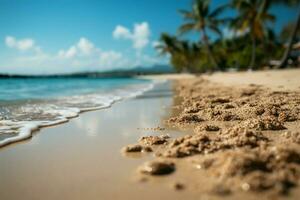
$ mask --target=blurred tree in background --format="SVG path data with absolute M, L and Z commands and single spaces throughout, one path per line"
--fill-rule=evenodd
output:
M 234 69 L 236 70 L 259 69 L 265 67 L 287 67 L 291 54 L 292 47 L 295 42 L 299 42 L 300 38 L 300 33 L 299 29 L 300 23 L 300 15 L 295 17 L 295 19 L 284 27 L 279 35 L 275 35 L 272 26 L 276 19 L 270 12 L 270 7 L 275 4 L 280 4 L 286 6 L 294 6 L 299 4 L 300 0 L 232 0 L 227 4 L 214 9 L 210 9 L 210 0 L 194 0 L 192 5 L 191 10 L 179 10 L 185 23 L 178 28 L 179 35 L 173 36 L 166 33 L 162 33 L 160 39 L 160 44 L 156 47 L 162 55 L 168 55 L 170 59 L 170 64 L 179 72 L 187 71 L 194 73 L 201 73 L 209 71 Z M 200 38 L 199 42 L 194 42 L 186 40 L 181 40 L 179 36 L 183 34 L 192 31 L 200 33 Z M 235 18 L 222 18 L 222 13 L 227 9 L 235 9 L 237 14 Z M 223 30 L 226 29 L 231 33 L 223 38 Z M 214 34 L 218 37 L 214 40 L 209 39 L 209 34 Z M 296 59 L 292 66 L 297 66 Z
M 181 10 L 180 11 L 186 23 L 179 27 L 179 33 L 181 34 L 192 31 L 196 31 L 201 33 L 200 41 L 202 41 L 205 47 L 207 56 L 209 58 L 212 65 L 213 69 L 219 69 L 217 61 L 213 53 L 208 36 L 207 31 L 209 30 L 215 33 L 221 37 L 222 33 L 219 27 L 221 24 L 225 23 L 225 19 L 220 19 L 219 16 L 226 9 L 226 5 L 218 8 L 214 10 L 210 10 L 209 3 L 210 5 L 210 0 L 195 0 L 191 11 Z

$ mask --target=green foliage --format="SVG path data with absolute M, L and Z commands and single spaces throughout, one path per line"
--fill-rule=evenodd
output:
M 289 22 L 289 23 L 285 25 L 280 33 L 280 37 L 279 35 L 281 41 L 284 42 L 288 41 L 289 38 L 294 28 L 294 26 L 297 24 L 294 22 Z M 298 30 L 296 34 L 296 40 L 300 40 L 300 30 Z
M 209 5 L 211 0 L 195 0 L 190 11 L 185 10 L 181 10 L 180 13 L 186 22 L 178 28 L 179 34 L 194 31 L 201 33 L 200 41 L 196 43 L 184 40 L 180 40 L 178 37 L 170 35 L 166 33 L 161 33 L 160 43 L 157 47 L 161 54 L 170 56 L 170 62 L 178 72 L 188 71 L 194 73 L 202 73 L 215 70 L 225 70 L 232 68 L 239 70 L 245 70 L 249 68 L 249 63 L 252 63 L 254 69 L 269 65 L 269 60 L 280 59 L 284 51 L 282 41 L 286 40 L 289 36 L 283 33 L 288 32 L 295 26 L 289 25 L 284 28 L 280 39 L 276 37 L 273 31 L 270 27 L 270 22 L 275 22 L 275 17 L 269 11 L 271 5 L 280 3 L 289 6 L 294 5 L 300 1 L 300 0 L 231 0 L 231 7 L 237 10 L 238 15 L 235 19 L 220 18 L 220 14 L 230 5 L 224 5 L 211 11 Z M 220 29 L 221 24 L 225 24 L 230 21 L 228 28 L 238 34 L 228 38 L 223 38 Z M 208 40 L 207 31 L 215 33 L 220 37 L 213 42 Z
M 181 10 L 180 12 L 185 22 L 184 24 L 180 26 L 178 30 L 179 34 L 183 34 L 187 32 L 195 31 L 201 33 L 201 39 L 206 49 L 206 53 L 209 58 L 211 63 L 216 69 L 219 68 L 216 60 L 211 49 L 209 39 L 207 35 L 207 31 L 213 32 L 222 38 L 222 33 L 218 26 L 225 23 L 227 19 L 220 19 L 219 17 L 222 13 L 229 5 L 224 5 L 219 7 L 212 11 L 209 6 L 211 0 L 194 0 L 192 7 L 190 11 L 185 10 Z

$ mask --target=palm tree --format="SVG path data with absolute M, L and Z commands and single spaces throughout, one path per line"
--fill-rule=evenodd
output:
M 278 66 L 279 68 L 283 68 L 287 63 L 288 59 L 288 57 L 290 54 L 292 47 L 294 41 L 300 28 L 300 11 L 299 9 L 296 22 L 289 38 L 287 47 L 280 61 Z M 264 0 L 265 2 L 265 7 L 268 8 L 269 8 L 271 4 L 282 4 L 290 7 L 299 4 L 300 0 Z
M 279 68 L 283 68 L 287 63 L 288 59 L 288 57 L 290 54 L 292 47 L 294 41 L 297 34 L 297 32 L 300 28 L 300 13 L 299 11 L 296 23 L 289 39 L 287 47 L 282 58 L 281 59 L 281 60 L 278 66 Z
M 280 68 L 283 68 L 287 63 L 288 57 L 292 48 L 292 46 L 297 34 L 297 32 L 300 28 L 300 9 L 298 12 L 297 20 L 291 32 L 290 38 L 289 38 L 287 47 L 281 59 L 281 60 L 277 66 Z M 280 4 L 291 7 L 296 5 L 299 4 L 300 0 L 263 0 L 262 3 L 262 10 L 266 11 L 267 10 L 273 5 L 276 4 Z
M 262 39 L 268 34 L 269 30 L 267 26 L 267 22 L 275 22 L 275 17 L 271 14 L 267 12 L 269 10 L 264 8 L 264 1 L 258 0 L 232 0 L 232 4 L 233 8 L 236 8 L 238 12 L 238 16 L 232 20 L 231 25 L 232 29 L 238 30 L 242 32 L 249 32 L 250 38 L 251 38 L 252 48 L 251 58 L 249 68 L 251 70 L 254 68 L 256 60 L 256 51 L 257 41 Z
M 202 71 L 202 72 L 207 70 L 207 68 L 208 67 L 204 68 L 199 67 L 199 63 L 202 61 L 203 55 L 200 45 L 195 43 L 190 43 L 189 41 L 183 40 L 183 41 L 174 36 L 172 36 L 166 33 L 162 33 L 160 37 L 160 42 L 157 46 L 156 44 L 156 49 L 158 50 L 161 55 L 166 55 L 166 54 L 170 56 L 170 62 L 175 69 L 176 71 L 181 72 L 185 70 L 193 73 L 196 72 Z
M 160 42 L 156 47 L 162 56 L 163 55 L 168 54 L 172 55 L 173 54 L 177 51 L 178 51 L 178 47 L 177 45 L 178 39 L 174 36 L 172 36 L 167 33 L 162 33 L 160 37 Z
M 189 43 L 186 41 L 179 41 L 176 36 L 172 36 L 166 33 L 162 33 L 160 37 L 160 44 L 156 46 L 161 55 L 166 55 L 166 54 L 170 55 L 170 61 L 176 70 L 176 71 L 180 72 L 184 70 L 187 70 L 191 71 L 190 60 L 190 55 L 191 49 Z
M 290 21 L 289 23 L 285 24 L 283 28 L 282 28 L 279 36 L 281 41 L 288 41 L 290 38 L 290 36 L 294 29 L 296 24 L 295 21 Z M 298 29 L 295 37 L 297 39 L 295 40 L 300 40 L 300 29 Z
M 181 10 L 180 11 L 186 23 L 182 25 L 179 29 L 179 33 L 182 34 L 187 32 L 194 31 L 201 32 L 201 37 L 200 41 L 202 40 L 206 48 L 207 54 L 214 68 L 215 69 L 219 69 L 218 64 L 214 56 L 210 45 L 207 31 L 209 30 L 216 33 L 221 36 L 222 34 L 218 27 L 221 23 L 225 23 L 226 19 L 218 19 L 219 15 L 223 12 L 227 5 L 222 6 L 212 11 L 209 9 L 210 0 L 194 0 L 191 11 Z

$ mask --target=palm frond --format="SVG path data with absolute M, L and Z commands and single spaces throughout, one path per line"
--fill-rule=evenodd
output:
M 250 6 L 251 8 L 251 3 L 249 1 L 245 0 L 232 0 L 231 3 L 231 7 L 235 8 L 239 10 L 242 10 L 249 9 Z
M 220 29 L 216 26 L 212 25 L 211 25 L 207 27 L 209 28 L 209 29 L 218 35 L 220 36 L 218 37 L 222 37 L 222 33 Z
M 202 14 L 203 18 L 204 16 L 208 16 L 209 12 L 209 10 L 210 0 L 199 0 L 197 1 L 202 3 L 198 5 L 201 5 Z
M 190 31 L 196 30 L 197 28 L 196 24 L 194 23 L 187 23 L 182 25 L 181 25 L 178 30 L 178 33 L 181 35 L 186 33 Z
M 300 0 L 272 0 L 273 2 L 273 3 L 286 5 L 289 6 L 297 6 L 300 2 Z
M 258 16 L 262 18 L 262 20 L 267 21 L 269 21 L 273 23 L 275 22 L 276 18 L 275 16 L 269 13 L 264 13 L 266 12 L 262 13 Z
M 193 13 L 189 11 L 185 10 L 178 10 L 178 12 L 182 15 L 184 19 L 189 20 L 195 19 L 195 17 Z
M 241 17 L 238 17 L 234 18 L 230 21 L 229 26 L 229 28 L 236 30 L 237 30 L 242 26 L 243 20 Z
M 213 11 L 209 14 L 209 17 L 213 18 L 217 17 L 221 14 L 228 8 L 229 8 L 229 4 L 225 4 L 221 6 L 220 6 Z
M 235 18 L 229 17 L 224 17 L 226 18 L 218 19 L 218 24 L 230 24 L 233 20 Z

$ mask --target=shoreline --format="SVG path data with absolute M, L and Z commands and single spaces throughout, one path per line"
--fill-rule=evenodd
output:
M 166 199 L 182 199 L 184 194 L 178 196 L 176 191 L 168 190 L 157 185 L 145 187 L 143 185 L 137 186 L 139 181 L 135 173 L 135 166 L 140 164 L 144 161 L 151 158 L 151 154 L 124 156 L 119 150 L 128 143 L 132 143 L 138 138 L 142 136 L 156 134 L 155 127 L 163 127 L 162 120 L 168 117 L 169 108 L 172 104 L 172 92 L 170 83 L 163 83 L 152 90 L 145 93 L 137 98 L 128 99 L 117 103 L 109 109 L 105 109 L 83 113 L 78 117 L 67 123 L 38 130 L 31 139 L 1 149 L 0 164 L 0 192 L 4 199 L 22 199 L 26 200 L 45 199 L 100 199 L 124 199 L 124 197 L 132 199 L 141 199 L 146 193 L 150 199 L 162 197 Z M 167 133 L 180 137 L 180 132 L 174 130 Z M 166 132 L 160 131 L 159 134 Z
M 171 199 L 184 199 L 207 198 L 220 199 L 228 195 L 226 189 L 220 185 L 216 191 L 211 192 L 215 179 L 212 172 L 197 169 L 200 161 L 197 157 L 179 158 L 167 158 L 177 166 L 173 174 L 164 176 L 156 176 L 142 175 L 137 169 L 145 163 L 156 159 L 156 153 L 163 152 L 169 142 L 187 135 L 193 135 L 194 127 L 173 125 L 164 123 L 168 118 L 179 116 L 182 109 L 177 110 L 180 103 L 177 98 L 181 89 L 172 90 L 174 81 L 183 85 L 181 86 L 194 90 L 199 86 L 195 78 L 188 76 L 169 77 L 172 81 L 166 82 L 136 98 L 127 99 L 119 102 L 110 108 L 83 113 L 78 117 L 73 119 L 68 123 L 64 123 L 58 126 L 51 126 L 37 131 L 31 139 L 1 149 L 0 164 L 0 191 L 4 199 L 55 199 L 59 198 L 70 199 L 133 199 L 140 199 L 151 200 L 156 198 Z M 122 154 L 120 151 L 125 145 L 138 143 L 139 138 L 147 136 L 160 136 L 169 135 L 168 143 L 164 146 L 153 146 L 153 152 L 138 153 L 140 152 Z M 229 197 L 233 199 L 257 199 L 257 193 L 234 191 Z M 230 85 L 213 82 L 213 87 L 232 87 L 232 91 L 246 85 L 240 84 Z M 300 194 L 300 189 L 292 189 L 289 198 L 294 199 Z M 267 71 L 272 74 L 267 76 L 270 80 L 274 78 L 273 72 Z M 276 85 L 272 90 L 285 89 Z M 205 80 L 213 79 L 215 75 L 205 77 Z M 227 73 L 217 75 L 224 76 L 222 80 L 226 80 Z M 300 127 L 297 121 L 291 128 Z M 270 198 L 263 193 L 262 198 L 266 199 Z M 187 84 L 196 81 L 191 87 Z M 267 78 L 264 78 L 263 82 L 269 82 Z M 298 72 L 293 71 L 294 77 Z M 251 76 L 255 77 L 255 72 Z M 160 75 L 159 80 L 163 79 Z
M 121 97 L 116 98 L 107 103 L 107 102 L 104 104 L 100 106 L 84 108 L 80 108 L 76 107 L 72 108 L 67 108 L 69 112 L 64 115 L 60 115 L 54 122 L 53 120 L 43 121 L 36 120 L 30 121 L 19 121 L 15 122 L 10 120 L 3 120 L 1 125 L 8 126 L 12 125 L 20 128 L 18 128 L 19 133 L 17 135 L 4 138 L 3 140 L 1 137 L 0 145 L 0 149 L 6 146 L 8 146 L 14 143 L 29 139 L 32 137 L 33 133 L 34 132 L 47 127 L 56 126 L 65 123 L 67 123 L 74 118 L 75 118 L 79 117 L 82 113 L 87 112 L 98 110 L 107 109 L 111 107 L 114 104 L 121 101 L 133 98 L 135 98 L 152 89 L 155 85 L 156 84 L 160 82 L 158 79 L 155 83 L 155 80 L 152 81 L 154 82 L 150 84 L 146 87 L 140 90 L 133 93 L 128 94 L 127 96 Z
M 154 75 L 140 75 L 135 77 L 135 78 L 142 79 L 159 80 L 157 81 L 161 80 L 165 81 L 168 80 L 179 80 L 195 78 L 197 76 L 192 74 L 186 73 L 182 73 L 180 74 L 170 74 Z

